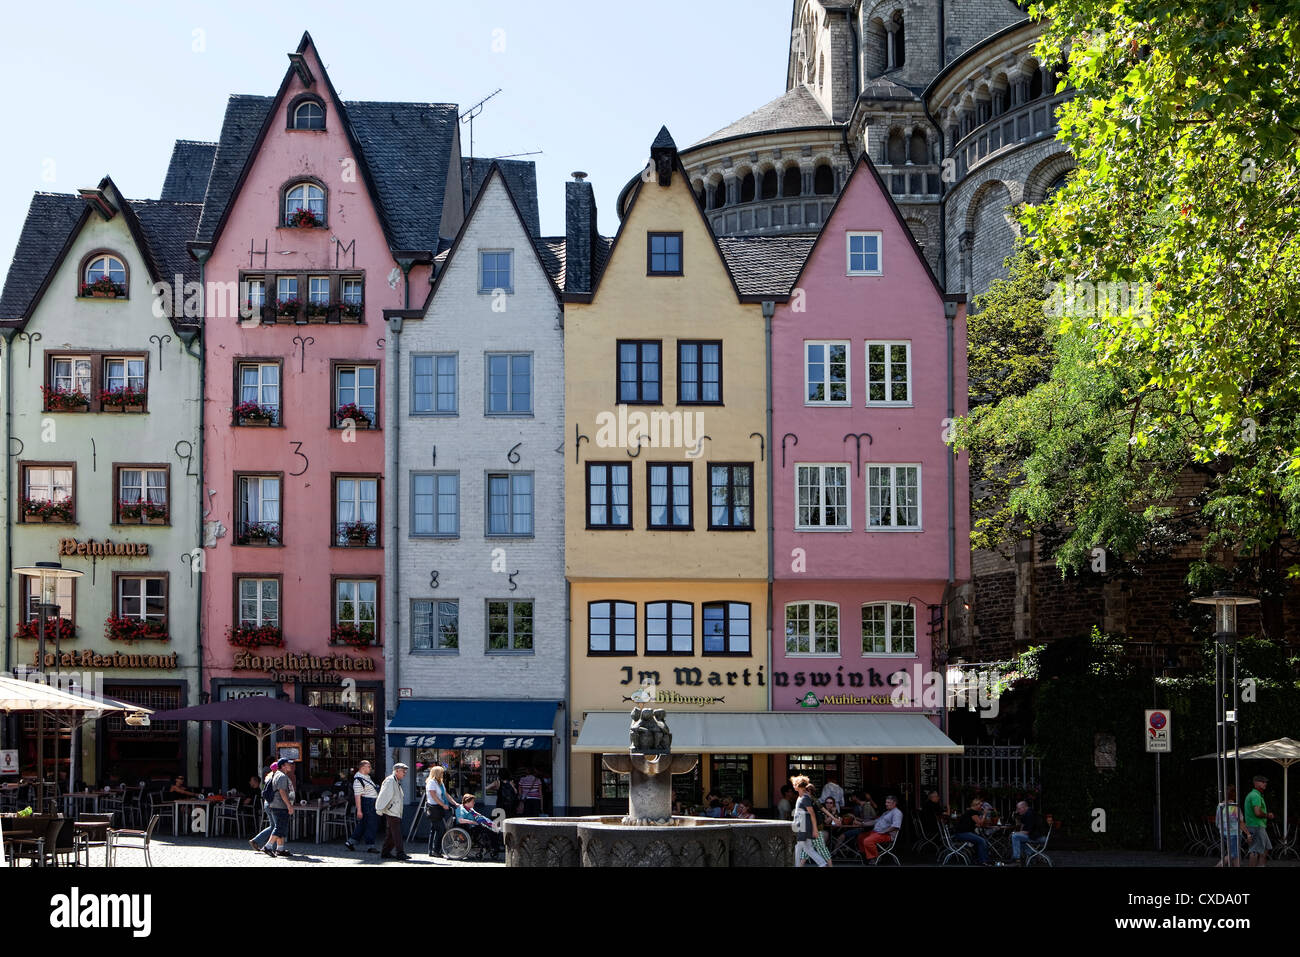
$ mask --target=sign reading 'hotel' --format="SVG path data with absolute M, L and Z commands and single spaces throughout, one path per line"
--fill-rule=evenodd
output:
M 128 557 L 148 557 L 150 547 L 148 543 L 114 542 L 107 539 L 101 542 L 92 539 L 84 541 L 69 538 L 59 539 L 59 556 Z

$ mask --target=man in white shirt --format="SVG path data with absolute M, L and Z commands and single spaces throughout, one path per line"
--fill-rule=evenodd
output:
M 858 838 L 859 848 L 868 861 L 874 860 L 880 853 L 878 845 L 892 843 L 901 829 L 902 821 L 902 813 L 897 807 L 897 799 L 892 795 L 885 798 L 886 810 L 876 819 L 871 832 L 862 834 Z
M 355 850 L 357 842 L 364 837 L 368 853 L 379 853 L 374 844 L 379 821 L 375 811 L 378 789 L 370 776 L 371 764 L 368 760 L 362 760 L 352 784 L 357 823 L 351 837 L 344 843 L 348 850 Z
M 844 807 L 844 792 L 837 782 L 834 775 L 828 775 L 819 797 L 819 802 L 824 804 L 827 797 L 834 797 L 836 809 Z

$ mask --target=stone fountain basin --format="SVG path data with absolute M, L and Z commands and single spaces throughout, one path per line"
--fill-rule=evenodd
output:
M 503 823 L 508 867 L 742 867 L 789 866 L 793 859 L 793 833 L 788 821 L 740 820 L 675 816 L 670 823 L 657 826 L 624 826 L 622 816 L 594 816 L 539 818 L 511 818 Z

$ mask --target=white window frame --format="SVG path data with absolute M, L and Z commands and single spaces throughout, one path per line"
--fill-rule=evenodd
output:
M 808 625 L 809 651 L 790 650 L 790 637 L 787 630 L 785 634 L 786 657 L 813 658 L 840 658 L 842 618 L 840 614 L 840 605 L 836 602 L 811 599 L 802 601 L 788 602 L 783 607 L 783 630 L 788 628 L 789 612 L 791 608 L 804 607 L 808 608 Z M 817 608 L 834 608 L 836 618 L 835 651 L 815 651 L 816 643 L 816 612 Z
M 359 631 L 362 623 L 360 612 L 363 602 L 361 598 L 361 585 L 370 585 L 374 591 L 374 597 L 368 602 L 372 607 L 372 616 L 369 620 L 373 627 L 373 636 L 372 643 L 377 645 L 380 632 L 379 607 L 379 584 L 374 578 L 363 578 L 351 579 L 339 578 L 334 581 L 334 607 L 332 616 L 334 625 L 353 624 Z M 349 601 L 354 605 L 354 617 L 346 622 L 339 617 L 341 606 Z M 350 592 L 350 598 L 341 598 L 341 593 L 346 587 Z
M 138 575 L 124 575 L 118 578 L 115 599 L 115 613 L 117 617 L 129 618 L 141 621 L 153 621 L 165 622 L 168 616 L 168 583 L 166 575 L 157 575 L 142 574 Z M 148 585 L 150 581 L 162 582 L 163 611 L 159 614 L 148 613 Z M 139 614 L 129 614 L 123 608 L 126 592 L 124 586 L 128 583 L 138 583 L 138 592 L 128 597 L 138 598 L 140 604 Z
M 91 356 L 54 356 L 51 360 L 51 383 L 54 388 L 70 392 L 79 392 L 89 397 L 93 380 L 93 361 Z M 66 371 L 60 372 L 60 364 L 66 364 Z M 84 374 L 78 370 L 84 367 Z M 79 386 L 84 383 L 84 389 Z
M 909 407 L 913 405 L 912 378 L 912 353 L 910 340 L 867 340 L 865 344 L 864 361 L 866 387 L 865 391 L 867 407 Z M 886 398 L 882 400 L 872 400 L 871 389 L 873 382 L 871 366 L 871 350 L 873 346 L 885 348 L 884 378 L 883 382 Z M 897 346 L 906 348 L 905 372 L 906 398 L 899 400 L 892 399 L 893 387 L 896 381 L 893 377 L 894 364 L 891 359 L 892 349 Z
M 242 627 L 280 627 L 280 614 L 282 599 L 279 578 L 260 578 L 252 576 L 241 576 L 237 583 L 238 624 Z M 256 606 L 256 618 L 247 620 L 243 614 L 245 601 L 254 601 Z M 275 586 L 275 599 L 267 599 L 264 594 L 264 586 L 269 583 Z M 247 599 L 244 594 L 245 583 L 252 583 L 255 587 L 255 596 Z M 268 618 L 264 606 L 273 600 L 275 607 L 275 614 L 273 618 Z
M 102 254 L 97 256 L 86 266 L 83 276 L 83 281 L 88 284 L 94 283 L 98 279 L 106 277 L 119 285 L 126 286 L 126 271 L 124 262 L 118 257 L 110 254 Z M 114 278 L 117 273 L 121 273 L 121 279 Z
M 296 106 L 294 110 L 292 129 L 298 130 L 325 131 L 325 112 L 322 106 L 314 100 L 305 100 Z M 303 111 L 309 107 L 315 109 L 320 115 L 320 126 L 303 125 L 302 116 Z
M 250 309 L 260 309 L 266 305 L 266 284 L 264 278 L 249 278 L 245 280 L 247 293 L 246 301 Z
M 284 196 L 283 220 L 282 225 L 300 208 L 312 211 L 316 216 L 318 224 L 324 224 L 326 219 L 326 211 L 327 199 L 325 191 L 321 186 L 311 182 L 301 181 L 286 190 Z M 293 196 L 302 190 L 303 201 L 294 203 Z M 319 202 L 319 211 L 312 207 L 313 200 Z M 318 193 L 319 197 L 313 198 L 312 190 Z
M 804 340 L 803 347 L 804 390 L 803 397 L 805 406 L 830 406 L 835 407 L 852 405 L 851 385 L 852 343 L 848 340 Z M 825 377 L 821 384 L 824 386 L 824 394 L 829 396 L 831 392 L 831 382 L 830 371 L 831 367 L 830 346 L 843 346 L 845 351 L 844 374 L 845 399 L 841 400 L 827 398 L 819 400 L 809 398 L 809 388 L 812 382 L 809 376 L 809 350 L 811 346 L 826 346 Z
M 313 275 L 308 277 L 307 303 L 318 305 L 328 305 L 330 301 L 330 280 L 328 276 Z
M 852 505 L 851 482 L 849 475 L 850 465 L 846 463 L 805 463 L 795 462 L 794 500 L 795 512 L 795 530 L 819 532 L 823 531 L 836 532 L 851 531 L 853 527 L 852 518 Z M 800 508 L 799 493 L 800 489 L 799 472 L 803 468 L 818 468 L 818 483 L 820 503 L 817 507 L 824 519 L 826 508 L 826 469 L 837 468 L 844 470 L 845 512 L 845 522 L 834 526 L 824 525 L 800 525 Z
M 888 657 L 917 658 L 916 646 L 917 642 L 917 623 L 916 606 L 909 602 L 871 602 L 862 604 L 862 612 L 864 619 L 868 609 L 885 608 L 885 652 L 879 652 L 866 649 L 867 637 L 865 631 L 865 621 L 863 622 L 862 649 L 862 657 Z M 912 624 L 912 652 L 894 650 L 894 613 L 903 609 L 910 609 Z
M 301 301 L 298 284 L 298 277 L 295 275 L 278 275 L 276 278 L 276 298 L 277 302 L 295 299 Z M 287 290 L 291 285 L 292 291 Z
M 879 231 L 851 231 L 846 233 L 846 276 L 883 276 L 883 234 Z M 853 239 L 859 237 L 874 237 L 876 241 L 876 270 L 863 269 L 855 270 L 853 266 L 853 253 L 852 249 Z M 867 255 L 865 251 L 858 255 Z
M 71 466 L 57 466 L 34 465 L 25 467 L 23 482 L 23 497 L 33 501 L 61 502 L 73 500 L 75 496 L 74 471 Z M 32 477 L 42 473 L 44 480 L 36 486 L 43 489 L 45 493 L 39 497 L 32 495 L 33 485 Z M 59 473 L 65 473 L 67 478 L 66 484 L 59 481 Z
M 145 391 L 147 360 L 139 356 L 106 356 L 104 360 L 104 390 L 110 390 L 128 386 L 141 392 Z M 111 363 L 122 363 L 122 376 L 116 380 L 118 385 L 114 385 L 115 377 L 111 375 L 109 369 Z M 139 374 L 132 374 L 131 368 L 131 363 L 139 363 Z
M 460 501 L 459 472 L 449 470 L 412 472 L 410 477 L 411 499 L 410 538 L 458 538 L 460 533 Z M 432 497 L 433 531 L 417 531 L 416 495 Z M 453 497 L 455 506 L 452 518 L 453 527 L 449 530 L 440 529 L 440 503 L 444 497 Z M 433 481 L 431 491 L 427 493 L 418 491 L 417 482 L 426 479 Z M 449 493 L 442 492 L 440 488 L 443 478 L 451 478 L 454 482 L 454 489 Z
M 366 544 L 378 545 L 381 519 L 381 508 L 379 478 L 374 476 L 358 475 L 336 475 L 334 481 L 335 533 L 333 543 L 337 545 L 346 545 L 350 541 L 343 529 L 343 525 L 363 522 L 375 526 Z M 365 519 L 364 514 L 366 504 L 372 506 L 374 515 L 373 520 Z M 345 483 L 351 483 L 352 495 L 345 499 L 343 492 Z M 344 519 L 345 505 L 350 506 L 352 518 Z M 361 493 L 368 489 L 373 489 L 373 497 L 368 499 Z
M 240 476 L 237 484 L 238 500 L 236 504 L 237 534 L 241 534 L 244 527 L 250 524 L 273 524 L 279 526 L 283 535 L 282 486 L 280 476 L 249 474 Z M 256 488 L 255 502 L 257 518 L 245 514 L 245 505 L 247 501 L 247 489 L 251 486 Z M 274 518 L 266 518 L 266 506 L 274 501 Z M 267 487 L 275 489 L 275 495 L 273 499 L 264 494 Z
M 922 466 L 918 463 L 873 463 L 866 464 L 864 485 L 865 495 L 864 504 L 865 530 L 869 532 L 919 532 L 923 530 L 922 494 L 923 490 Z M 897 510 L 898 469 L 911 468 L 916 470 L 916 514 L 917 520 L 915 525 L 897 525 Z M 888 525 L 871 525 L 872 512 L 871 495 L 873 470 L 888 469 L 890 476 L 890 509 L 894 524 Z
M 490 295 L 499 290 L 512 295 L 514 291 L 514 250 L 510 248 L 482 248 L 478 250 L 479 286 L 478 291 L 480 295 Z M 509 281 L 507 285 L 498 285 L 488 286 L 486 281 L 487 275 L 484 259 L 485 255 L 504 255 L 508 257 L 508 274 Z
M 379 422 L 378 418 L 380 394 L 379 388 L 378 365 L 369 363 L 348 363 L 335 366 L 333 386 L 334 400 L 333 411 L 345 404 L 342 394 L 345 387 L 353 393 L 350 401 L 369 415 L 372 428 L 378 427 Z M 374 401 L 368 405 L 360 401 L 362 389 L 373 391 Z M 372 373 L 372 382 L 368 385 L 361 384 L 361 373 L 368 370 Z M 342 376 L 349 371 L 353 376 L 353 385 L 346 387 L 342 385 Z
M 275 410 L 274 424 L 278 425 L 282 424 L 282 401 L 283 397 L 281 367 L 280 363 L 270 362 L 241 361 L 237 363 L 238 387 L 238 396 L 236 404 L 246 401 L 253 401 L 264 408 Z M 250 387 L 244 381 L 245 370 L 256 370 L 256 383 Z M 272 403 L 264 400 L 266 389 L 275 389 L 276 401 Z M 276 381 L 272 383 L 266 382 L 264 374 L 267 369 L 274 369 Z M 245 388 L 255 388 L 256 398 L 246 399 L 244 392 Z

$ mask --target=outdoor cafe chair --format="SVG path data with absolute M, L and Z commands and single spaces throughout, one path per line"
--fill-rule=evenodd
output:
M 213 817 L 213 831 L 215 836 L 224 836 L 226 823 L 233 823 L 236 836 L 243 837 L 242 818 L 240 814 L 240 796 L 226 797 L 219 806 L 215 808 L 215 813 Z
M 964 865 L 970 865 L 971 861 L 967 853 L 974 847 L 970 842 L 956 839 L 948 825 L 946 822 L 940 824 L 944 844 L 939 851 L 940 864 L 944 866 L 955 860 Z
M 75 831 L 78 850 L 85 858 L 86 866 L 90 865 L 90 848 L 104 848 L 107 855 L 107 829 L 101 831 L 96 829 Z M 121 811 L 84 815 L 74 824 L 91 823 L 107 824 L 110 830 L 121 817 Z
M 151 816 L 147 829 L 143 830 L 127 829 L 109 829 L 107 833 L 109 866 L 116 866 L 118 848 L 137 849 L 143 850 L 145 865 L 151 868 L 150 847 L 152 835 L 161 818 L 157 812 Z
M 33 815 L 30 820 L 34 829 L 30 836 L 13 839 L 10 853 L 13 860 L 26 860 L 31 862 L 33 866 L 45 866 L 47 862 L 54 858 L 57 841 L 64 824 L 63 817 L 51 815 Z
M 901 831 L 894 834 L 892 840 L 887 843 L 880 843 L 875 846 L 878 852 L 876 857 L 867 862 L 872 866 L 878 866 L 887 858 L 892 858 L 896 866 L 901 866 L 901 860 L 896 856 L 895 851 L 901 835 Z
M 937 829 L 933 831 L 927 831 L 924 819 L 918 816 L 914 818 L 916 822 L 917 838 L 912 847 L 913 852 L 919 852 L 927 848 L 931 848 L 937 852 L 940 850 L 942 838 Z
M 845 828 L 837 829 L 833 836 L 834 842 L 831 848 L 831 863 L 851 863 L 864 864 L 864 858 L 857 845 L 857 834 L 850 834 L 851 830 L 860 832 L 864 829 L 855 826 L 853 829 Z
M 1025 850 L 1025 867 L 1031 866 L 1036 862 L 1041 862 L 1050 867 L 1054 865 L 1046 850 L 1054 828 L 1049 827 L 1042 839 L 1031 839 L 1023 845 Z
M 1300 822 L 1291 825 L 1289 832 L 1283 834 L 1281 821 L 1275 819 L 1269 823 L 1268 828 L 1273 847 L 1270 856 L 1275 860 L 1280 860 L 1288 856 L 1300 858 L 1300 854 L 1296 849 L 1297 831 L 1300 827 Z

